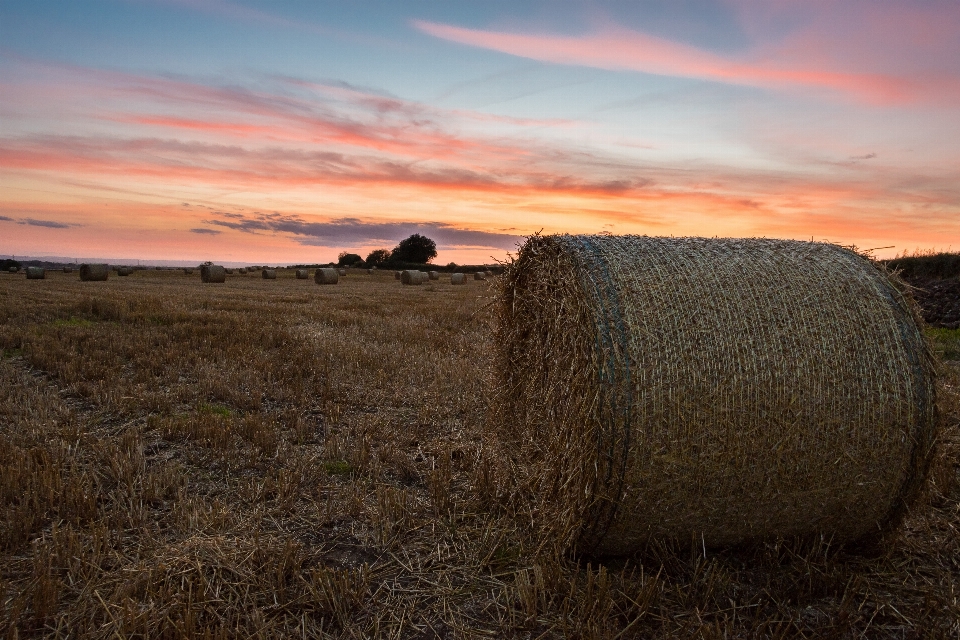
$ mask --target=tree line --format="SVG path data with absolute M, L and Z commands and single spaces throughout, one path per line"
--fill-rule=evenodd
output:
M 337 264 L 341 266 L 365 267 L 384 267 L 399 264 L 409 263 L 426 264 L 433 260 L 437 255 L 436 244 L 433 240 L 420 234 L 413 234 L 400 242 L 394 249 L 377 249 L 370 252 L 365 259 L 359 254 L 346 252 L 339 253 Z

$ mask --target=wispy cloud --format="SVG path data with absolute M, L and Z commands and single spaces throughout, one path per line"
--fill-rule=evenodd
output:
M 414 19 L 413 27 L 432 36 L 457 43 L 550 63 L 585 66 L 611 70 L 631 71 L 769 88 L 812 88 L 827 89 L 873 104 L 902 104 L 936 98 L 960 101 L 960 78 L 940 74 L 936 77 L 917 78 L 876 72 L 845 71 L 838 65 L 825 65 L 816 61 L 816 52 L 811 50 L 807 59 L 784 64 L 779 56 L 771 56 L 769 51 L 763 51 L 763 55 L 725 56 L 692 46 L 621 27 L 611 26 L 584 35 L 574 36 L 474 29 Z
M 6 216 L 4 216 L 0 215 L 0 221 L 14 222 L 13 221 L 15 220 L 13 218 Z
M 30 218 L 25 218 L 18 221 L 19 224 L 56 229 L 62 229 L 69 228 L 76 225 L 49 220 L 42 220 Z
M 189 230 L 192 233 L 204 235 L 218 235 L 222 233 L 220 230 L 205 228 L 193 228 Z

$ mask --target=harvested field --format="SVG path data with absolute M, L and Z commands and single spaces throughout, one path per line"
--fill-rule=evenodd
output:
M 828 541 L 779 540 L 747 547 L 705 550 L 700 541 L 651 545 L 635 556 L 604 561 L 558 556 L 521 526 L 508 496 L 503 454 L 486 428 L 488 409 L 496 400 L 490 369 L 491 291 L 484 282 L 463 288 L 442 279 L 424 287 L 401 287 L 388 270 L 342 281 L 338 287 L 305 286 L 292 272 L 279 272 L 276 281 L 240 277 L 211 288 L 176 271 L 150 271 L 89 286 L 71 275 L 48 270 L 46 281 L 0 278 L 0 632 L 10 637 L 210 637 L 577 638 L 769 637 L 780 638 L 960 638 L 960 437 L 958 431 L 959 361 L 944 365 L 944 427 L 928 488 L 895 537 L 882 549 L 839 548 Z M 930 330 L 940 356 L 960 361 L 960 330 Z

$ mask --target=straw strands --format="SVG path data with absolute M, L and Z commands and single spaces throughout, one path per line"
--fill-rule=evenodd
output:
M 499 281 L 498 369 L 501 377 L 498 425 L 509 449 L 517 451 L 516 495 L 530 502 L 531 523 L 561 547 L 599 555 L 631 553 L 652 540 L 699 541 L 705 547 L 783 536 L 822 534 L 840 543 L 874 535 L 892 528 L 916 494 L 926 472 L 936 428 L 934 365 L 911 304 L 896 281 L 860 254 L 831 244 L 759 239 L 708 239 L 562 235 L 530 237 Z
M 276 270 L 272 269 L 264 269 L 261 271 L 262 279 L 276 279 L 277 275 Z
M 331 284 L 338 284 L 339 276 L 338 270 L 334 268 L 318 268 L 315 273 L 314 279 L 316 284 L 324 285 Z
M 201 282 L 206 283 L 224 283 L 226 278 L 226 272 L 223 266 L 219 265 L 204 265 L 200 267 Z
M 79 271 L 80 281 L 105 281 L 108 279 L 109 271 L 108 265 L 104 264 L 81 264 Z
M 29 266 L 25 268 L 26 279 L 30 280 L 37 279 L 45 279 L 45 269 L 41 267 L 33 266 Z

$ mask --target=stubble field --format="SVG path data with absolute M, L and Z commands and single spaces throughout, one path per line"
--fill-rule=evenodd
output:
M 403 287 L 388 273 L 352 273 L 335 286 L 319 286 L 283 270 L 276 281 L 231 274 L 226 283 L 205 285 L 179 271 L 140 271 L 104 282 L 79 282 L 76 274 L 49 273 L 45 281 L 0 275 L 0 630 L 8 637 L 192 637 L 459 638 L 463 637 L 960 638 L 960 503 L 957 366 L 944 366 L 944 428 L 929 489 L 898 535 L 881 550 L 839 549 L 826 542 L 779 541 L 743 549 L 711 550 L 692 543 L 656 546 L 633 558 L 603 561 L 569 558 L 531 536 L 509 496 L 510 452 L 499 450 L 485 420 L 497 393 L 490 358 L 492 288 L 484 282 Z M 958 358 L 956 331 L 931 332 L 944 355 Z

